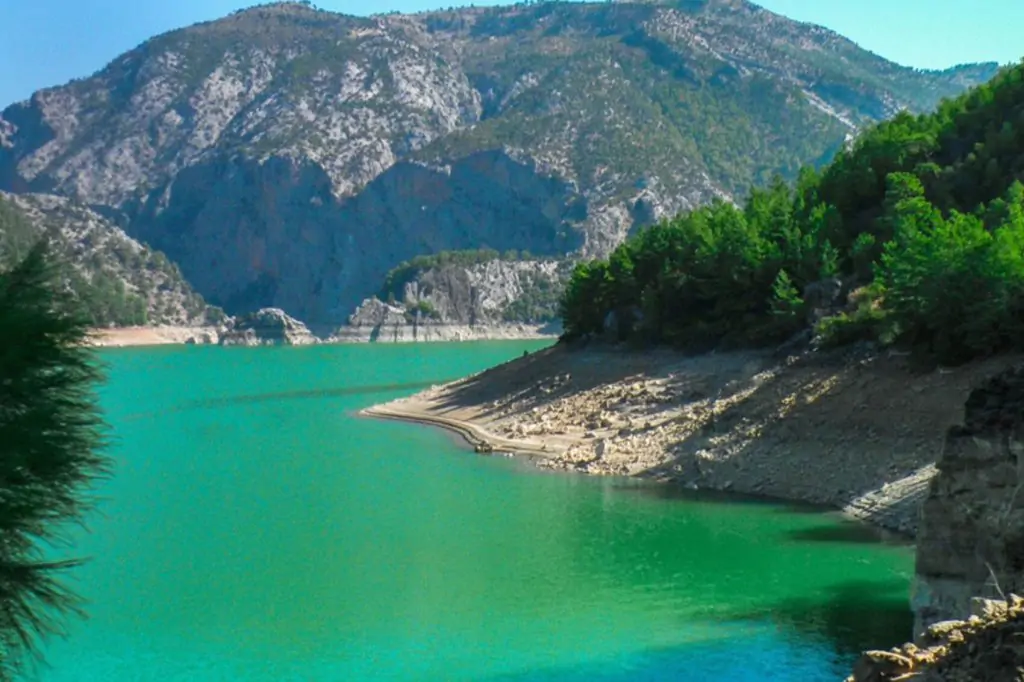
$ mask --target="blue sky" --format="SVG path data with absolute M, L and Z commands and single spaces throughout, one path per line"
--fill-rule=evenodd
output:
M 0 65 L 4 65 L 0 86 L 0 109 L 10 103 L 27 97 L 35 90 L 91 74 L 118 55 L 155 34 L 203 20 L 213 19 L 254 2 L 243 0 L 0 0 L 3 18 L 0 22 Z M 1024 54 L 1020 27 L 1024 25 L 1024 0 L 762 0 L 759 4 L 787 16 L 828 26 L 875 52 L 900 63 L 923 68 L 940 68 L 971 61 L 1017 62 Z M 458 0 L 317 0 L 315 4 L 325 9 L 355 14 L 391 11 L 417 11 L 458 4 Z M 476 0 L 477 5 L 506 4 L 492 0 Z

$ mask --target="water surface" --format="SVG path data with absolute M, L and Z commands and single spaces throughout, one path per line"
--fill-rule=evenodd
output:
M 906 547 L 877 543 L 873 535 L 830 514 L 755 501 L 693 497 L 630 481 L 531 472 L 518 461 L 474 455 L 444 432 L 413 425 L 356 418 L 356 410 L 517 356 L 538 343 L 505 342 L 453 345 L 230 349 L 175 347 L 106 351 L 110 379 L 101 396 L 115 432 L 116 475 L 100 490 L 104 501 L 75 550 L 94 559 L 75 573 L 74 586 L 89 599 L 90 620 L 73 624 L 69 639 L 52 643 L 37 678 L 46 682 L 397 681 L 609 682 L 679 680 L 815 682 L 841 679 L 861 648 L 890 646 L 908 635 L 907 593 L 913 558 Z

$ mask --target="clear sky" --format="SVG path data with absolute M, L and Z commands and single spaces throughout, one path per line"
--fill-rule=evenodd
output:
M 256 3 L 245 0 L 0 0 L 0 107 L 29 96 L 35 90 L 92 74 L 119 54 L 164 31 L 224 15 L 233 10 Z M 1024 57 L 1024 0 L 760 0 L 762 6 L 795 19 L 821 24 L 840 32 L 865 47 L 899 63 L 924 68 L 942 68 L 964 62 L 985 61 L 1012 62 Z M 315 4 L 325 9 L 353 14 L 366 14 L 394 10 L 409 12 L 459 4 L 459 0 L 316 0 Z M 506 4 L 495 0 L 475 0 L 477 5 Z

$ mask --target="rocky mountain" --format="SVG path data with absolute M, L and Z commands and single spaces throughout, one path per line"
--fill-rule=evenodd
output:
M 18 258 L 41 237 L 48 237 L 53 252 L 60 260 L 62 273 L 68 286 L 82 299 L 94 325 L 98 327 L 152 324 L 189 325 L 217 324 L 225 317 L 222 311 L 207 305 L 185 280 L 177 266 L 169 261 L 165 255 L 141 244 L 94 211 L 65 197 L 31 193 L 14 195 L 0 192 L 0 261 L 5 263 Z
M 994 74 L 996 64 L 971 65 L 940 72 L 901 68 L 822 28 L 794 22 L 742 0 L 681 0 L 675 2 L 545 3 L 358 18 L 320 11 L 304 3 L 275 3 L 158 36 L 123 55 L 93 76 L 41 92 L 0 112 L 0 190 L 57 195 L 84 204 L 144 243 L 167 254 L 205 299 L 236 315 L 272 305 L 313 324 L 340 324 L 396 264 L 420 254 L 470 248 L 527 249 L 538 256 L 603 255 L 638 226 L 717 197 L 731 199 L 777 172 L 790 178 L 803 163 L 827 160 L 862 125 L 904 109 L 921 110 Z

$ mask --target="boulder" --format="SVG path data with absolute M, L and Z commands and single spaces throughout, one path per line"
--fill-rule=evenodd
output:
M 275 308 L 265 308 L 235 318 L 221 336 L 220 344 L 226 346 L 295 345 L 309 345 L 318 343 L 319 339 L 312 334 L 305 324 L 287 315 L 283 310 Z
M 391 325 L 407 325 L 406 312 L 404 307 L 388 304 L 375 297 L 372 297 L 364 300 L 348 319 L 348 326 L 357 328 L 386 326 Z

